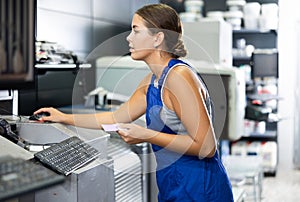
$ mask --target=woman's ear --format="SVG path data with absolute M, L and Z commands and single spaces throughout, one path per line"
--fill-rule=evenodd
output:
M 156 48 L 162 45 L 162 44 L 164 40 L 164 33 L 162 32 L 158 32 L 156 35 L 154 43 L 154 47 Z

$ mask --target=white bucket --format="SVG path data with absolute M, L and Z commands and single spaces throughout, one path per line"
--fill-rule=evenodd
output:
M 202 15 L 203 5 L 204 4 L 202 0 L 186 0 L 184 4 L 185 8 L 185 9 L 186 12 L 201 13 Z

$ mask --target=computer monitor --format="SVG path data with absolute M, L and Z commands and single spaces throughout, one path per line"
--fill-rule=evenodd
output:
M 253 52 L 252 57 L 252 65 L 251 74 L 252 78 L 256 78 L 273 77 L 278 78 L 278 51 L 275 49 L 260 49 L 262 50 L 257 50 Z
M 15 90 L 33 88 L 34 86 L 35 43 L 36 0 L 29 0 L 23 1 L 19 0 L 15 1 L 7 0 L 2 0 L 0 4 L 0 20 L 1 18 L 0 39 L 0 90 Z

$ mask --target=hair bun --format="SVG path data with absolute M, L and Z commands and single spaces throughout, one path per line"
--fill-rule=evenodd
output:
M 175 46 L 174 47 L 172 51 L 171 49 L 171 54 L 176 58 L 181 57 L 185 57 L 187 55 L 187 51 L 182 40 L 180 38 Z

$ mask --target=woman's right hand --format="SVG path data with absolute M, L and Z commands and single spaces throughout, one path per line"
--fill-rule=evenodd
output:
M 60 111 L 52 107 L 48 107 L 50 108 L 41 108 L 34 112 L 34 114 L 43 113 L 41 112 L 46 112 L 50 114 L 49 116 L 44 116 L 39 119 L 39 121 L 45 122 L 46 121 L 55 122 L 64 123 L 66 120 L 66 115 L 68 114 L 63 113 Z

